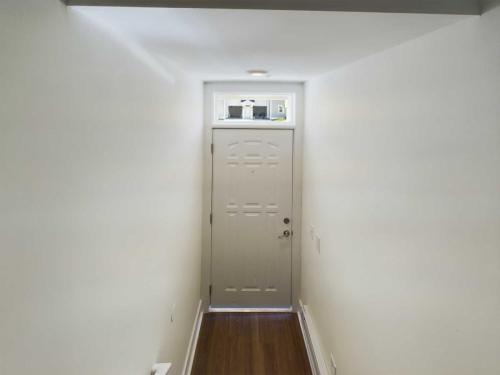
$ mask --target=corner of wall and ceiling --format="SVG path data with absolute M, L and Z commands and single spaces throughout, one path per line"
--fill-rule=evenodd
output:
M 265 2 L 255 2 L 239 0 L 213 0 L 209 2 L 197 0 L 185 0 L 181 3 L 177 0 L 60 0 L 67 5 L 104 6 L 156 7 L 177 8 L 204 8 L 284 10 L 327 11 L 372 12 L 395 13 L 414 13 L 479 15 L 484 8 L 482 2 L 493 3 L 497 0 L 439 0 L 423 2 L 419 0 L 352 0 L 346 1 L 334 0 L 327 2 L 320 0 L 276 0 Z

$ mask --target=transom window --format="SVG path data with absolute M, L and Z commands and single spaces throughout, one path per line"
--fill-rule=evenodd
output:
M 214 124 L 256 124 L 291 125 L 293 121 L 294 107 L 293 94 L 278 94 L 274 95 L 266 94 L 214 94 Z

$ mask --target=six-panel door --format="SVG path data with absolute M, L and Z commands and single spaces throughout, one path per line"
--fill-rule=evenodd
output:
M 291 262 L 293 147 L 293 130 L 214 129 L 213 133 L 214 153 L 213 157 L 212 228 L 212 288 L 211 307 L 268 308 L 288 308 L 291 304 Z

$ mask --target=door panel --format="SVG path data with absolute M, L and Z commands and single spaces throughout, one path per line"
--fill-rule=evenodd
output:
M 213 157 L 212 236 L 212 284 L 211 307 L 291 307 L 291 236 L 283 237 L 284 230 L 292 231 L 293 131 L 284 130 L 215 129 L 213 133 L 214 153 Z M 284 218 L 289 218 L 290 222 L 285 225 Z

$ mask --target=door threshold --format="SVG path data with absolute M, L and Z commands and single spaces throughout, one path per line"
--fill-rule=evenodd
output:
M 229 313 L 233 312 L 240 313 L 248 313 L 271 312 L 282 313 L 286 312 L 288 313 L 293 311 L 293 307 L 285 308 L 235 308 L 233 307 L 229 308 L 209 307 L 208 311 L 211 312 L 218 312 Z

